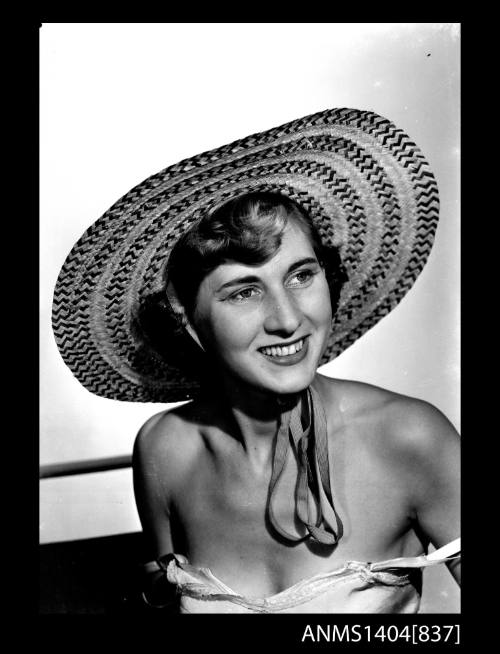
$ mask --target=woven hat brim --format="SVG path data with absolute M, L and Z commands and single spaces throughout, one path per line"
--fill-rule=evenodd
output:
M 337 356 L 392 310 L 412 286 L 424 266 L 431 249 L 438 220 L 439 206 L 437 184 L 424 156 L 406 134 L 389 121 L 372 112 L 353 109 L 334 109 L 314 114 L 184 160 L 153 175 L 124 195 L 82 235 L 70 252 L 60 272 L 55 289 L 52 320 L 57 345 L 66 364 L 84 387 L 100 396 L 126 401 L 171 402 L 193 398 L 199 390 L 199 379 L 162 359 L 132 327 L 137 311 L 147 297 L 163 288 L 163 272 L 171 250 L 181 234 L 195 224 L 207 210 L 250 191 L 275 191 L 292 198 L 310 214 L 325 245 L 337 247 L 348 276 L 332 324 L 331 334 L 321 364 Z

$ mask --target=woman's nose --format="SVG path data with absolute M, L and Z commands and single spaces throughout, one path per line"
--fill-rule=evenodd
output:
M 293 297 L 290 297 L 287 293 L 283 293 L 278 296 L 269 298 L 264 326 L 265 330 L 269 333 L 280 333 L 290 335 L 296 331 L 300 324 L 302 314 Z

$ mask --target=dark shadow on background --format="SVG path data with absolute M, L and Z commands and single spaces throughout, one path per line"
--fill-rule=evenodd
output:
M 143 546 L 143 534 L 139 532 L 129 534 L 40 545 L 40 614 L 99 614 L 104 615 L 152 612 L 142 601 L 140 595 L 141 565 L 145 560 Z

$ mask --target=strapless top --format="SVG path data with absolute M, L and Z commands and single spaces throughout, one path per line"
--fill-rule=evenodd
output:
M 165 570 L 169 582 L 175 585 L 180 597 L 180 613 L 406 613 L 417 613 L 420 604 L 422 568 L 452 560 L 460 556 L 460 537 L 454 541 L 430 554 L 413 557 L 402 557 L 373 563 L 369 562 L 349 561 L 335 570 L 321 573 L 300 581 L 279 593 L 263 598 L 247 597 L 233 590 L 216 577 L 208 568 L 200 568 L 181 561 L 174 554 L 166 567 L 158 565 L 158 569 Z

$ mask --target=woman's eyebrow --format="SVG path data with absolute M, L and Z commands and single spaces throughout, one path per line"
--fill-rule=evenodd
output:
M 221 285 L 215 292 L 219 292 L 224 289 L 228 287 L 235 286 L 240 284 L 249 283 L 254 283 L 260 281 L 260 277 L 253 275 L 245 276 L 233 279 Z
M 261 281 L 259 277 L 255 275 L 248 275 L 236 278 L 224 283 L 218 289 L 217 287 L 216 294 L 226 288 L 242 284 L 249 283 L 255 283 Z M 286 275 L 293 271 L 302 266 L 308 264 L 318 264 L 317 258 L 313 257 L 306 257 L 295 262 L 290 265 L 288 269 Z
M 316 257 L 306 257 L 291 264 L 289 268 L 288 269 L 287 273 L 289 273 L 298 268 L 304 265 L 309 264 L 318 264 L 318 261 Z

